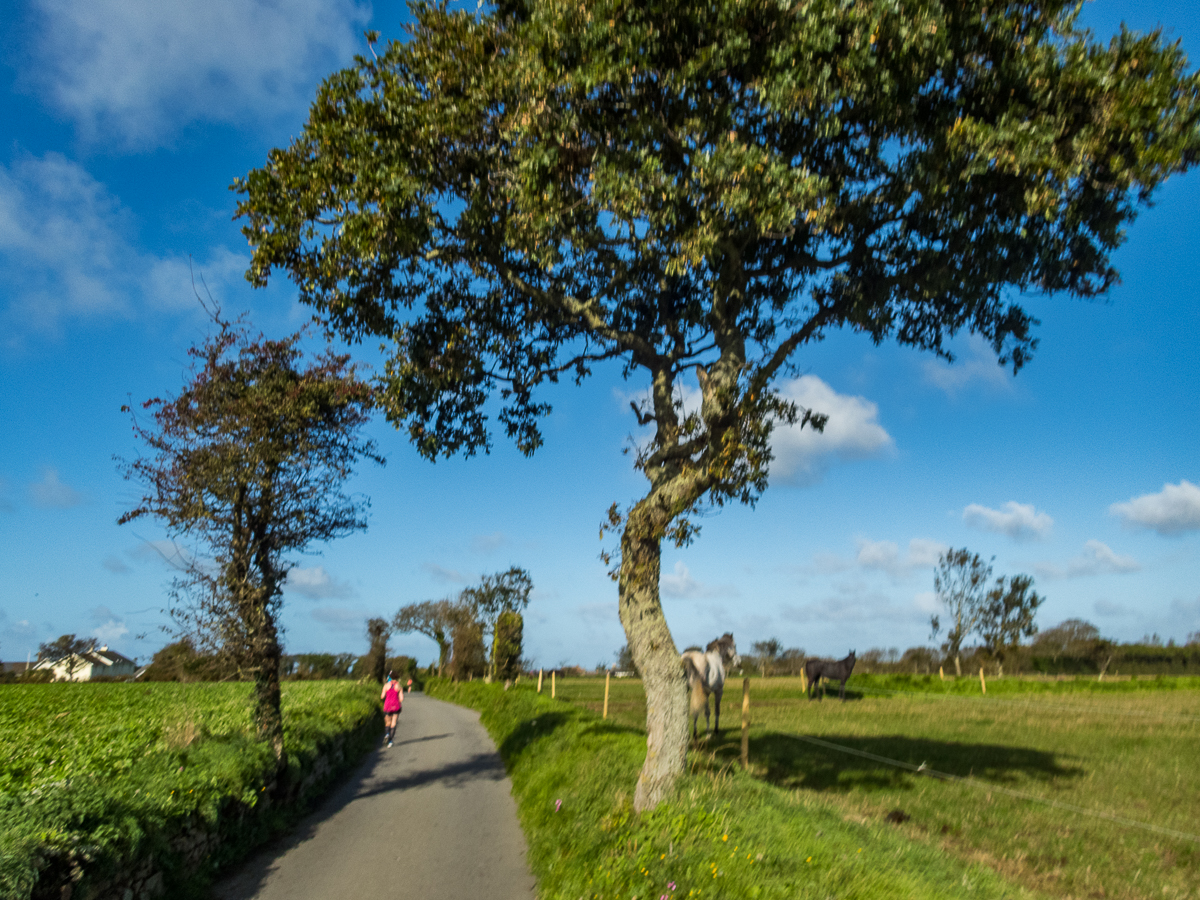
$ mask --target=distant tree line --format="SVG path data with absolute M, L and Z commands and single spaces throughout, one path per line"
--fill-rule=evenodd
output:
M 528 604 L 533 585 L 529 572 L 513 565 L 504 572 L 483 576 L 478 584 L 464 589 L 455 597 L 409 604 L 400 609 L 390 623 L 392 630 L 402 633 L 420 633 L 434 640 L 439 648 L 436 674 L 458 680 L 508 681 L 516 678 L 525 666 L 523 658 L 523 611 Z
M 1141 642 L 1124 644 L 1102 637 L 1097 627 L 1080 619 L 1070 619 L 1040 634 L 1034 618 L 1046 599 L 1033 590 L 1033 577 L 1022 574 L 992 578 L 993 564 L 967 549 L 949 549 L 940 556 L 933 580 L 939 611 L 931 616 L 931 637 L 945 636 L 939 647 L 874 648 L 857 655 L 856 671 L 931 674 L 953 664 L 955 675 L 985 667 L 1002 676 L 1007 665 L 1009 672 L 1060 674 L 1200 674 L 1200 631 L 1189 635 L 1186 643 L 1178 647 L 1172 638 L 1166 644 L 1156 635 L 1147 635 Z M 803 649 L 784 649 L 776 638 L 754 642 L 751 653 L 743 658 L 743 667 L 765 676 L 799 673 L 805 657 Z
M 1200 675 L 1200 631 L 1189 634 L 1183 643 L 1149 634 L 1138 641 L 1125 643 L 1102 637 L 1096 625 L 1074 617 L 1040 632 L 1030 642 L 1011 647 L 1004 660 L 1004 671 L 1010 674 L 1085 675 Z M 953 659 L 942 647 L 914 646 L 902 651 L 898 648 L 874 648 L 858 653 L 854 672 L 866 674 L 937 674 L 940 668 L 953 666 Z M 764 676 L 799 675 L 805 655 L 803 650 L 793 649 L 779 652 L 779 642 L 773 638 L 752 644 L 754 652 L 742 656 L 744 672 Z M 985 644 L 959 647 L 959 658 L 963 671 L 998 671 L 998 663 Z

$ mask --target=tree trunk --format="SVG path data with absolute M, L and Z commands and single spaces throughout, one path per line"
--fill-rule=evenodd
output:
M 651 809 L 667 796 L 684 767 L 687 742 L 687 702 L 686 681 L 680 657 L 664 617 L 659 595 L 661 541 L 641 521 L 646 518 L 644 510 L 631 512 L 622 536 L 621 562 L 619 586 L 619 613 L 634 661 L 642 677 L 647 709 L 647 755 L 635 789 L 634 808 L 639 812 Z
M 958 653 L 956 653 L 954 658 L 956 673 L 956 677 L 961 677 L 962 673 L 961 666 L 960 657 Z
M 254 718 L 258 739 L 270 743 L 280 769 L 286 767 L 286 756 L 283 741 L 283 732 L 281 712 L 281 693 L 279 677 L 280 651 L 276 642 L 273 651 L 267 650 L 259 660 L 255 675 L 255 704 Z

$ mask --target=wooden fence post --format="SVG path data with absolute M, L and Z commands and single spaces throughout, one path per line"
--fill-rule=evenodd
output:
M 610 677 L 611 673 L 606 670 L 605 692 L 602 718 L 607 719 L 609 696 Z
M 802 692 L 807 693 L 808 688 L 807 679 L 805 672 L 802 667 L 800 674 Z
M 983 667 L 980 667 L 980 678 L 982 690 L 982 694 L 986 694 L 986 684 L 984 676 L 984 671 Z
M 944 681 L 944 668 L 941 666 L 939 666 L 939 677 L 941 681 Z
M 749 724 L 750 694 L 749 696 L 750 684 L 750 680 L 747 676 L 743 681 L 742 722 L 741 749 L 741 766 L 743 770 L 748 769 L 748 757 L 749 741 L 748 736 Z
M 537 692 L 539 695 L 542 691 L 543 673 L 543 669 L 539 669 L 537 689 Z
M 556 670 L 552 670 L 551 687 L 551 695 L 552 699 L 556 699 Z

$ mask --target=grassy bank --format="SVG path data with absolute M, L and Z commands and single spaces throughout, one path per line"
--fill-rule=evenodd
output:
M 1013 898 L 1038 896 L 1007 882 L 985 866 L 954 858 L 928 842 L 914 841 L 881 819 L 851 821 L 838 809 L 801 791 L 786 790 L 702 757 L 683 780 L 675 798 L 644 817 L 633 814 L 630 797 L 646 748 L 641 729 L 601 718 L 573 703 L 552 700 L 522 685 L 506 692 L 499 686 L 437 682 L 426 687 L 430 695 L 478 709 L 510 772 L 541 900 L 560 898 L 789 898 L 942 898 L 967 895 L 980 898 Z
M 238 856 L 296 815 L 291 800 L 303 800 L 303 786 L 314 792 L 338 767 L 313 769 L 320 756 L 339 742 L 346 765 L 373 743 L 379 713 L 375 689 L 348 682 L 305 682 L 284 684 L 283 711 L 291 793 L 272 809 L 265 801 L 275 766 L 268 749 L 251 738 L 249 684 L 64 684 L 0 686 L 0 897 L 34 897 L 68 879 L 82 892 L 130 865 L 149 862 L 164 874 L 167 891 L 177 896 L 185 875 L 178 845 L 181 834 L 218 833 L 222 843 L 204 870 Z
M 848 702 L 805 700 L 797 678 L 752 679 L 750 757 L 755 778 L 857 821 L 873 822 L 900 811 L 898 833 L 988 866 L 1027 887 L 1058 897 L 1200 898 L 1200 842 L 1173 833 L 1200 835 L 1200 768 L 1194 764 L 1200 731 L 1200 679 L 1167 677 L 1098 683 L 1095 678 L 1065 681 L 1014 679 L 988 680 L 986 697 L 977 678 L 855 676 L 848 685 Z M 740 754 L 740 678 L 726 695 L 726 735 L 703 745 L 716 765 L 733 764 Z M 644 721 L 644 701 L 638 681 L 613 681 L 609 708 L 612 721 L 634 728 Z M 570 679 L 558 684 L 559 697 L 598 712 L 603 701 L 604 679 Z M 922 766 L 968 781 L 921 776 L 911 770 Z

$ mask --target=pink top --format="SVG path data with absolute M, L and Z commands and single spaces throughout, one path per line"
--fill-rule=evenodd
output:
M 402 702 L 400 696 L 399 686 L 397 682 L 393 680 L 388 682 L 383 693 L 384 705 L 384 713 L 391 713 L 399 712 L 402 706 Z

